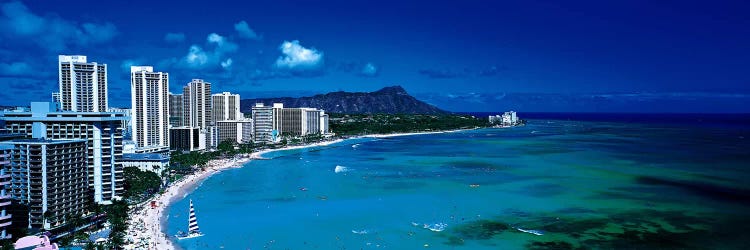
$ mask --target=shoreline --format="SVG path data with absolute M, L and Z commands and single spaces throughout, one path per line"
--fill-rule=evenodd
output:
M 194 173 L 186 176 L 178 181 L 170 184 L 168 188 L 161 193 L 139 204 L 134 205 L 130 212 L 130 217 L 125 236 L 125 240 L 134 242 L 125 246 L 125 249 L 179 249 L 171 237 L 166 234 L 166 222 L 167 218 L 165 211 L 173 202 L 186 196 L 198 187 L 206 179 L 216 173 L 229 169 L 241 167 L 252 160 L 265 159 L 261 155 L 272 152 L 300 149 L 314 147 L 325 146 L 345 141 L 347 139 L 335 139 L 337 140 L 327 141 L 303 145 L 292 146 L 274 149 L 267 149 L 249 154 L 238 155 L 230 159 L 218 159 L 210 161 L 203 170 Z M 156 207 L 151 207 L 152 202 L 156 202 Z
M 456 130 L 419 132 L 383 134 L 374 134 L 344 138 L 304 145 L 289 146 L 275 149 L 266 149 L 248 154 L 239 155 L 229 159 L 218 159 L 210 161 L 203 170 L 186 176 L 178 181 L 170 184 L 163 192 L 143 202 L 132 207 L 124 240 L 134 243 L 126 245 L 124 249 L 181 249 L 166 232 L 166 223 L 168 218 L 165 211 L 173 202 L 186 196 L 197 188 L 206 179 L 216 173 L 229 169 L 243 167 L 243 165 L 253 160 L 268 159 L 261 156 L 266 153 L 332 145 L 352 139 L 373 138 L 383 138 L 417 135 L 450 133 L 470 130 L 474 129 L 460 129 Z M 151 207 L 152 202 L 156 202 L 156 207 Z

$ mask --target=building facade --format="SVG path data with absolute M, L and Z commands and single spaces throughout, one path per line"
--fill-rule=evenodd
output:
M 123 159 L 122 161 L 123 167 L 135 167 L 143 171 L 148 171 L 153 172 L 161 176 L 165 173 L 165 171 L 169 166 L 170 158 L 162 154 L 156 153 L 136 153 L 132 154 L 123 154 Z
M 37 139 L 22 139 L 0 142 L 0 144 L 11 146 L 5 150 L 9 162 L 6 168 L 11 174 L 11 184 L 10 193 L 11 199 L 29 207 L 28 214 L 29 228 L 51 230 L 59 228 L 67 224 L 66 218 L 81 216 L 87 211 L 87 204 L 89 200 L 87 177 L 87 142 L 83 140 L 51 140 L 41 138 Z
M 202 79 L 194 79 L 183 88 L 183 118 L 186 126 L 193 127 L 199 127 L 204 129 L 212 125 L 212 121 L 213 117 L 212 112 L 211 83 L 203 81 Z
M 5 120 L 7 132 L 23 134 L 33 138 L 60 139 L 81 139 L 87 141 L 87 163 L 88 185 L 92 201 L 102 204 L 110 204 L 111 200 L 119 198 L 124 190 L 123 184 L 124 180 L 122 166 L 120 162 L 122 157 L 123 143 L 123 134 L 122 121 L 126 118 L 124 113 L 108 112 L 58 112 L 51 103 L 41 102 L 32 102 L 30 111 L 19 110 L 4 112 L 0 112 L 0 120 Z
M 273 134 L 274 127 L 273 114 L 273 107 L 265 106 L 261 103 L 259 103 L 252 107 L 253 133 L 254 142 L 259 143 L 270 143 L 274 141 Z
M 201 150 L 205 149 L 205 145 L 206 137 L 205 133 L 199 128 L 195 127 L 188 127 L 185 126 L 181 127 L 174 127 L 170 129 L 170 149 L 180 151 L 190 151 Z
M 9 207 L 11 204 L 11 198 L 10 193 L 11 189 L 11 178 L 10 171 L 6 171 L 6 168 L 10 169 L 10 155 L 1 148 L 0 149 L 0 240 L 7 239 L 12 237 L 7 230 L 12 224 L 12 216 L 9 212 Z
M 154 72 L 152 66 L 131 66 L 131 108 L 132 112 L 131 117 L 133 130 L 132 137 L 137 147 L 143 148 L 152 147 L 169 147 L 169 115 L 170 111 L 169 104 L 169 77 L 167 73 L 161 72 Z
M 172 127 L 178 127 L 185 126 L 183 122 L 183 94 L 177 94 L 169 93 L 169 125 Z
M 231 141 L 235 143 L 247 143 L 252 142 L 253 126 L 253 122 L 250 118 L 245 120 L 227 121 L 219 121 L 216 123 L 216 127 L 218 130 L 218 139 L 219 143 L 226 141 Z
M 320 117 L 320 126 L 319 124 L 320 130 L 320 134 L 325 135 L 325 134 L 329 134 L 329 115 L 327 114 L 325 114 L 325 112 L 321 110 Z
M 94 62 L 89 63 L 86 56 L 78 55 L 59 55 L 58 61 L 59 71 L 59 91 L 61 107 L 62 111 L 87 112 L 106 112 L 108 108 L 107 89 L 107 65 Z
M 221 94 L 212 94 L 213 118 L 213 122 L 226 121 L 231 121 L 240 120 L 244 118 L 242 113 L 240 111 L 240 95 L 236 94 L 232 94 L 229 92 L 222 92 Z

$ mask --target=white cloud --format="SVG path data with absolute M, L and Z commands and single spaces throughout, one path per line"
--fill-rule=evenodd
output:
M 90 44 L 102 43 L 111 41 L 118 33 L 117 29 L 113 24 L 108 22 L 102 23 L 85 23 L 81 24 L 61 18 L 55 15 L 41 16 L 31 12 L 22 2 L 14 1 L 0 4 L 0 9 L 3 13 L 0 17 L 0 29 L 4 31 L 0 35 L 7 38 L 12 41 L 31 41 L 40 47 L 53 51 L 58 51 L 66 49 L 70 46 L 82 46 Z
M 228 58 L 228 59 L 220 63 L 221 67 L 226 69 L 230 67 L 231 67 L 231 66 L 233 62 L 231 58 Z
M 235 24 L 234 23 L 234 28 L 237 32 L 239 36 L 239 37 L 252 40 L 260 40 L 262 37 L 257 34 L 254 30 L 250 28 L 246 21 L 243 20 Z
M 373 77 L 377 75 L 378 73 L 378 69 L 373 63 L 369 63 L 368 61 L 368 63 L 364 65 L 360 73 L 360 75 L 369 77 Z
M 216 47 L 216 52 L 219 53 L 234 52 L 238 49 L 237 45 L 229 41 L 224 37 L 220 35 L 215 33 L 211 33 L 207 38 L 207 42 L 210 44 L 214 44 L 218 47 Z
M 185 34 L 183 33 L 166 33 L 164 38 L 165 42 L 170 43 L 181 43 L 185 41 Z
M 0 76 L 25 76 L 32 73 L 32 69 L 27 63 L 23 62 L 14 62 L 9 64 L 7 63 L 0 63 Z
M 207 36 L 206 41 L 207 45 L 203 48 L 201 45 L 195 44 L 190 47 L 188 53 L 179 60 L 175 59 L 162 61 L 161 65 L 174 65 L 181 68 L 196 69 L 204 69 L 221 67 L 227 69 L 234 63 L 232 61 L 228 55 L 238 50 L 238 46 L 224 37 L 216 33 L 212 33 Z
M 313 48 L 309 49 L 301 46 L 297 40 L 292 41 L 285 41 L 278 47 L 282 54 L 276 61 L 275 64 L 276 68 L 293 71 L 303 71 L 320 69 L 324 63 L 324 53 Z
M 209 59 L 208 55 L 200 46 L 196 45 L 192 45 L 189 50 L 188 54 L 186 55 L 184 59 L 188 66 L 195 67 L 199 67 L 203 66 L 208 63 Z

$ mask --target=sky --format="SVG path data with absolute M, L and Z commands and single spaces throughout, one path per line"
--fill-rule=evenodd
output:
M 418 98 L 449 111 L 498 111 L 503 110 L 569 112 L 750 112 L 750 3 L 739 1 L 530 1 L 390 1 L 289 1 L 285 0 L 251 1 L 57 1 L 0 1 L 0 83 L 7 91 L 0 91 L 0 105 L 27 105 L 31 101 L 49 100 L 51 92 L 57 89 L 57 54 L 86 55 L 89 60 L 108 64 L 110 106 L 130 107 L 129 65 L 153 65 L 155 70 L 170 73 L 170 89 L 176 93 L 193 78 L 200 78 L 212 83 L 213 92 L 229 91 L 247 98 L 264 97 L 303 96 L 334 91 L 374 91 L 387 86 L 399 85 Z

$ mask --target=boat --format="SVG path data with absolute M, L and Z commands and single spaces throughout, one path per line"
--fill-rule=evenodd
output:
M 187 233 L 180 231 L 176 236 L 178 240 L 193 238 L 202 236 L 204 235 L 200 230 L 198 225 L 192 200 L 190 200 L 190 210 L 188 224 L 188 229 L 189 229 Z

